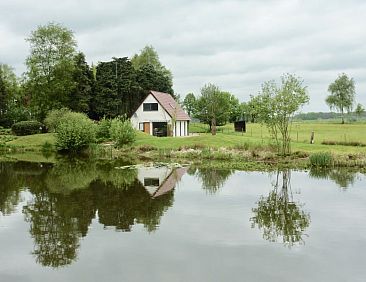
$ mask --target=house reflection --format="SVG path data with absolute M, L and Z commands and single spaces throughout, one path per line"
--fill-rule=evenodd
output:
M 180 168 L 174 168 L 163 166 L 161 167 L 145 167 L 138 169 L 138 179 L 151 196 L 152 198 L 156 198 L 170 191 L 175 188 L 176 184 L 180 181 L 183 175 L 187 172 L 188 168 L 184 167 Z

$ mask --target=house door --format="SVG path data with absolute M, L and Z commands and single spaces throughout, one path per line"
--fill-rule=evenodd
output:
M 148 134 L 150 134 L 150 122 L 144 122 L 144 132 Z

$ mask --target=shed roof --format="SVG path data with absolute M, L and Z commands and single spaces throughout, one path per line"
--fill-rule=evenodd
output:
M 186 113 L 174 99 L 170 94 L 154 91 L 150 91 L 150 92 L 165 110 L 171 117 L 175 117 L 176 120 L 179 121 L 191 120 L 187 113 Z

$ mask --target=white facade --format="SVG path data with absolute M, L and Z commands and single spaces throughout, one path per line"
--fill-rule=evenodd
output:
M 149 94 L 144 101 L 139 107 L 135 113 L 131 116 L 131 122 L 134 128 L 138 130 L 143 131 L 151 135 L 155 135 L 153 133 L 153 123 L 162 122 L 166 123 L 172 128 L 173 136 L 189 136 L 188 127 L 189 121 L 183 120 L 185 121 L 176 121 L 173 125 L 172 117 L 168 113 L 161 105 L 152 94 Z M 158 111 L 144 111 L 143 104 L 147 103 L 158 103 Z

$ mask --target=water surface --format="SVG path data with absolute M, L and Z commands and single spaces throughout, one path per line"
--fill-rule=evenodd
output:
M 125 169 L 115 169 L 118 165 L 110 162 L 72 161 L 61 160 L 55 165 L 20 162 L 16 163 L 0 163 L 0 281 L 366 281 L 366 178 L 363 174 L 346 171 L 280 171 L 271 173 L 205 169 L 156 167 Z

